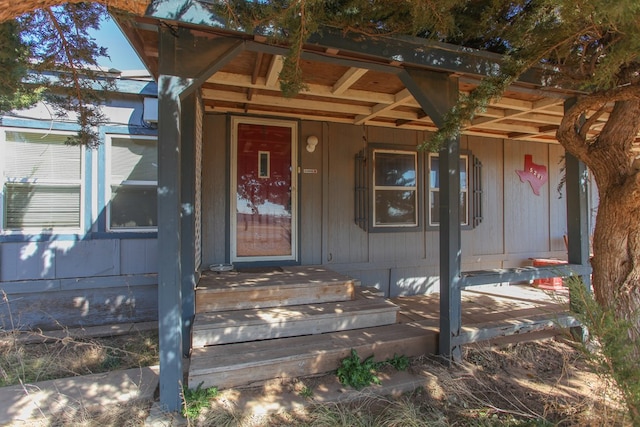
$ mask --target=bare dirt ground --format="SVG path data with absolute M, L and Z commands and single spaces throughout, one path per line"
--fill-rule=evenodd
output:
M 425 357 L 413 359 L 409 370 L 426 377 L 426 386 L 400 397 L 380 397 L 372 395 L 349 403 L 314 404 L 313 390 L 327 380 L 321 377 L 298 379 L 289 385 L 300 394 L 308 395 L 309 404 L 303 411 L 274 414 L 267 417 L 250 417 L 228 407 L 224 410 L 214 404 L 217 409 L 206 411 L 192 424 L 200 426 L 218 425 L 241 426 L 512 426 L 631 426 L 616 389 L 607 376 L 596 373 L 596 368 L 576 344 L 569 340 L 558 338 L 491 348 L 476 346 L 466 348 L 463 363 L 449 368 L 436 358 Z
M 596 373 L 596 368 L 576 344 L 567 339 L 557 338 L 490 348 L 477 345 L 465 349 L 463 364 L 448 368 L 435 357 L 416 358 L 411 361 L 410 371 L 425 376 L 425 386 L 403 396 L 391 398 L 373 396 L 348 403 L 327 404 L 314 402 L 313 391 L 323 381 L 322 377 L 300 379 L 289 382 L 288 387 L 307 399 L 308 407 L 299 411 L 264 415 L 260 417 L 240 413 L 232 408 L 225 408 L 215 402 L 196 419 L 187 423 L 196 426 L 491 426 L 630 426 L 615 387 L 607 376 Z M 118 369 L 154 363 L 156 355 L 155 335 L 134 335 L 75 343 L 63 340 L 54 343 L 22 345 L 18 347 L 0 346 L 0 370 L 6 385 L 11 367 L 8 363 L 18 356 L 20 369 L 32 370 L 54 362 L 63 364 L 66 359 L 74 366 L 56 368 L 57 374 L 42 371 L 40 376 L 84 374 L 98 370 Z M 46 421 L 45 425 L 120 426 L 142 426 L 149 412 L 150 403 L 137 403 L 98 411 L 69 414 L 62 418 Z M 42 360 L 32 366 L 28 360 Z

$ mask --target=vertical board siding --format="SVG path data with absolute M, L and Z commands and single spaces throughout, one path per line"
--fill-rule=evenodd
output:
M 505 141 L 504 180 L 505 178 L 504 192 L 505 252 L 513 254 L 525 254 L 543 253 L 549 251 L 549 182 L 542 186 L 539 196 L 534 194 L 529 182 L 521 182 L 515 170 L 524 170 L 524 154 L 532 154 L 534 163 L 546 166 L 548 171 L 548 145 L 540 143 L 527 143 L 516 141 Z
M 299 216 L 300 260 L 303 265 L 322 264 L 322 217 L 323 207 L 322 200 L 323 188 L 323 152 L 328 149 L 327 145 L 328 139 L 324 138 L 322 122 L 303 122 L 301 126 L 299 146 L 300 159 L 299 190 Z M 306 148 L 306 140 L 311 135 L 318 137 L 319 141 L 314 152 L 310 153 Z
M 229 189 L 228 169 L 229 153 L 227 116 L 206 114 L 204 118 L 204 126 L 202 160 L 203 164 L 202 173 L 202 268 L 206 269 L 209 265 L 228 262 L 228 260 L 227 205 Z
M 433 268 L 415 267 L 413 268 L 399 268 L 390 270 L 390 288 L 389 297 L 422 294 L 437 292 L 439 289 L 439 277 Z
M 195 121 L 195 130 L 194 153 L 195 170 L 194 218 L 194 239 L 195 261 L 194 269 L 197 270 L 200 268 L 202 261 L 202 156 L 203 134 L 203 120 L 204 114 L 201 95 L 196 96 Z
M 503 164 L 504 160 L 503 151 L 503 141 L 498 139 L 474 137 L 467 137 L 468 148 L 479 160 L 482 164 L 482 199 L 483 217 L 482 221 L 472 232 L 464 230 L 462 234 L 463 243 L 462 248 L 463 256 L 504 254 L 504 199 Z M 473 237 L 471 241 L 466 237 L 472 233 Z
M 439 230 L 426 228 L 422 231 L 369 233 L 362 230 L 354 221 L 355 185 L 355 154 L 372 143 L 414 146 L 429 137 L 423 132 L 386 128 L 370 128 L 342 124 L 302 121 L 300 125 L 299 153 L 300 261 L 302 265 L 325 264 L 338 271 L 352 276 L 368 286 L 375 286 L 387 295 L 404 295 L 429 292 L 437 288 L 439 257 Z M 560 146 L 471 136 L 461 138 L 461 147 L 476 156 L 482 164 L 482 183 L 483 221 L 474 229 L 462 231 L 463 270 L 472 270 L 527 265 L 530 257 L 561 256 L 564 250 L 563 236 L 566 225 L 565 200 L 557 198 L 556 185 L 561 176 L 557 162 L 563 151 Z M 204 120 L 204 131 L 202 169 L 202 243 L 203 268 L 215 263 L 228 262 L 229 132 L 227 115 L 207 114 Z M 533 162 L 547 166 L 550 180 L 536 197 L 528 183 L 522 183 L 515 171 L 524 169 L 524 154 L 533 154 Z M 421 222 L 426 220 L 428 166 L 425 161 L 423 181 L 424 198 L 420 208 Z M 312 154 L 306 151 L 306 138 L 311 135 L 317 136 L 320 142 Z
M 156 273 L 158 268 L 158 250 L 157 239 L 126 239 L 121 241 L 120 246 L 120 252 L 121 274 L 125 275 L 136 274 L 141 274 Z
M 567 233 L 567 217 L 566 192 L 565 185 L 562 185 L 561 191 L 558 193 L 558 187 L 565 173 L 560 169 L 564 167 L 564 149 L 559 145 L 549 145 L 549 169 L 549 200 L 550 206 L 549 210 L 550 226 L 549 231 L 550 251 L 562 251 L 566 252 L 567 248 L 564 242 L 564 237 Z
M 67 278 L 97 276 L 108 276 L 120 274 L 120 240 L 99 240 L 56 242 L 51 243 L 56 246 L 55 266 L 57 278 Z
M 408 231 L 391 233 L 386 232 L 378 233 L 369 233 L 369 258 L 372 263 L 390 261 L 394 262 L 401 261 L 414 260 L 419 264 L 425 257 L 425 234 L 421 231 Z M 398 148 L 415 147 L 424 140 L 425 136 L 423 132 L 385 128 L 372 128 L 367 129 L 366 137 L 368 143 L 398 145 Z M 423 199 L 418 208 L 420 221 L 423 226 L 426 218 L 426 205 Z M 426 170 L 424 170 L 418 185 L 420 187 L 424 186 Z M 431 243 L 437 245 L 437 240 Z
M 11 281 L 49 279 L 55 278 L 55 257 L 56 251 L 51 242 L 22 242 L 18 243 L 4 243 L 0 244 L 0 282 Z
M 27 330 L 40 328 L 44 330 L 57 329 L 62 325 L 66 327 L 81 327 L 103 325 L 113 323 L 136 322 L 152 321 L 157 319 L 157 285 L 148 286 L 114 287 L 93 288 L 72 290 L 61 290 L 42 293 L 9 295 L 7 304 L 0 304 L 0 326 L 6 329 L 14 328 Z
M 354 192 L 355 154 L 364 147 L 363 136 L 363 128 L 359 127 L 339 124 L 330 124 L 328 134 L 329 163 L 328 200 L 324 201 L 328 204 L 328 216 L 325 220 L 328 238 L 328 253 L 329 263 L 344 263 L 367 262 L 369 257 L 368 234 L 356 225 L 353 216 L 353 208 L 355 197 Z

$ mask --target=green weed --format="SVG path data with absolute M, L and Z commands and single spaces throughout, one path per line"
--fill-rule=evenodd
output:
M 380 380 L 376 374 L 378 370 L 387 365 L 393 366 L 397 370 L 406 370 L 409 365 L 409 359 L 405 356 L 394 355 L 394 357 L 381 362 L 375 362 L 373 355 L 361 361 L 355 349 L 351 349 L 351 355 L 342 360 L 336 373 L 339 380 L 343 385 L 350 386 L 357 390 L 361 389 L 372 384 L 380 384 Z
M 202 382 L 194 390 L 183 386 L 183 402 L 182 415 L 188 419 L 194 419 L 198 417 L 203 409 L 210 406 L 210 401 L 218 396 L 218 390 L 216 387 L 206 388 L 202 388 Z

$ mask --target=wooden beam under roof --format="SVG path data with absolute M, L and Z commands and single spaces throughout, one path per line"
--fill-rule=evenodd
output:
M 332 89 L 332 93 L 339 95 L 343 93 L 359 80 L 362 76 L 368 72 L 368 69 L 358 68 L 352 67 L 343 74 L 337 82 L 333 85 Z
M 396 107 L 405 103 L 410 99 L 413 99 L 413 96 L 409 90 L 405 88 L 399 92 L 394 96 L 394 102 L 390 104 L 386 104 L 380 103 L 371 108 L 371 112 L 368 114 L 359 115 L 355 117 L 354 124 L 356 125 L 360 125 L 370 120 L 375 117 L 394 109 Z
M 547 126 L 543 126 L 539 127 L 537 133 L 512 133 L 508 134 L 508 139 L 517 140 L 522 140 L 532 136 L 536 136 L 538 137 L 544 135 L 555 135 L 560 125 L 549 125 Z
M 272 88 L 276 87 L 276 85 L 279 79 L 279 75 L 283 68 L 283 64 L 284 58 L 280 55 L 274 55 L 270 64 L 267 72 L 265 86 Z
M 254 65 L 254 66 L 251 77 L 251 81 L 252 85 L 255 85 L 259 75 L 259 70 L 260 70 L 264 54 L 263 52 L 258 52 L 256 55 L 256 59 Z M 247 98 L 249 100 L 251 100 L 255 89 L 251 86 L 248 91 Z
M 552 116 L 545 116 L 541 114 L 536 115 L 532 114 L 536 111 L 543 110 L 549 106 L 562 105 L 563 101 L 555 99 L 551 99 L 547 100 L 540 100 L 546 102 L 539 102 L 539 101 L 532 103 L 532 109 L 526 110 L 505 109 L 503 117 L 483 118 L 474 119 L 467 127 L 483 126 L 509 119 L 513 119 L 517 118 L 526 121 L 540 121 L 543 123 L 550 123 L 555 124 L 558 120 Z M 536 120 L 532 120 L 535 116 Z
M 370 108 L 366 106 L 350 104 L 345 104 L 326 101 L 291 98 L 290 99 L 277 95 L 257 94 L 248 102 L 244 94 L 236 92 L 224 91 L 207 88 L 203 88 L 203 98 L 224 102 L 245 103 L 256 105 L 271 106 L 301 110 L 316 110 L 327 113 L 356 114 L 366 114 L 370 112 Z
M 307 83 L 307 89 L 300 94 L 348 101 L 367 102 L 375 104 L 382 103 L 393 103 L 395 100 L 395 95 L 386 93 L 361 90 L 348 89 L 341 93 L 333 93 L 332 86 Z M 220 85 L 271 90 L 275 89 L 272 87 L 268 87 L 265 78 L 259 77 L 254 84 L 251 81 L 250 76 L 240 74 L 224 72 L 218 72 L 206 81 L 209 83 Z

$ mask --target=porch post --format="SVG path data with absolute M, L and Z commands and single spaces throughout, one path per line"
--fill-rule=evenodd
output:
M 190 351 L 190 328 L 194 313 L 195 255 L 194 233 L 195 229 L 195 137 L 202 122 L 196 116 L 196 111 L 202 111 L 197 103 L 201 102 L 196 90 L 203 82 L 244 50 L 244 42 L 240 40 L 212 39 L 195 37 L 189 29 L 160 26 L 159 30 L 158 97 L 159 101 L 158 138 L 158 242 L 159 249 L 158 290 L 159 343 L 160 363 L 160 402 L 164 409 L 174 413 L 181 408 L 181 386 L 183 382 L 182 356 Z M 188 178 L 181 181 L 183 171 Z
M 180 186 L 182 145 L 181 130 L 181 105 L 180 96 L 185 87 L 184 79 L 175 76 L 177 44 L 176 38 L 166 29 L 161 28 L 159 32 L 159 46 L 161 54 L 159 58 L 158 99 L 158 217 L 158 300 L 160 376 L 159 374 L 160 403 L 166 411 L 177 412 L 181 406 L 181 385 L 183 381 L 183 337 L 182 282 L 181 201 L 181 190 Z
M 195 312 L 195 289 L 196 285 L 195 262 L 195 176 L 196 170 L 195 166 L 196 110 L 196 102 L 200 102 L 195 91 L 183 99 L 180 119 L 181 125 L 181 168 L 183 173 L 180 178 L 181 198 L 181 255 L 182 277 L 182 317 L 183 321 L 182 334 L 182 349 L 184 356 L 189 357 L 191 345 L 191 328 Z
M 565 164 L 567 219 L 568 255 L 568 262 L 571 264 L 578 264 L 584 266 L 589 265 L 589 239 L 590 233 L 588 217 L 589 213 L 588 198 L 588 172 L 585 164 L 570 153 L 565 152 Z M 590 291 L 590 275 L 580 276 L 587 290 Z M 575 99 L 570 99 L 565 102 L 565 111 L 575 103 Z M 570 300 L 573 300 L 572 295 L 570 295 Z
M 439 153 L 440 199 L 440 311 L 439 354 L 450 360 L 460 361 L 462 357 L 460 345 L 452 343 L 454 338 L 460 335 L 461 329 L 461 290 L 460 286 L 461 266 L 460 195 L 460 140 L 457 136 L 448 141 L 446 146 L 442 147 Z
M 460 204 L 460 140 L 458 135 L 447 141 L 444 147 L 439 150 L 440 206 L 439 246 L 440 250 L 440 316 L 439 353 L 450 361 L 462 359 L 461 347 L 453 342 L 461 333 L 461 290 L 460 286 L 461 268 L 461 249 Z M 457 103 L 459 91 L 459 81 L 457 77 L 446 74 L 414 69 L 407 69 L 406 74 L 399 74 L 400 78 L 435 124 L 439 127 L 443 126 L 445 114 Z

